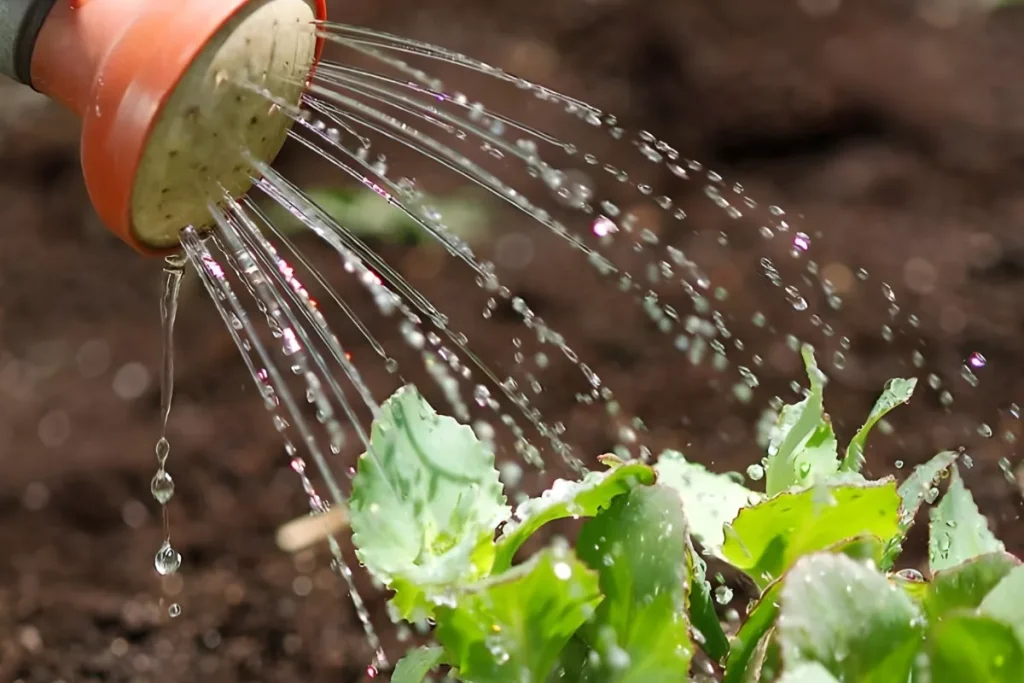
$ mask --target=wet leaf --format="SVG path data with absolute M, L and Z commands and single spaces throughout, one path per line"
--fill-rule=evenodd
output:
M 894 378 L 887 382 L 882 393 L 871 410 L 864 424 L 851 440 L 841 465 L 841 470 L 859 472 L 864 462 L 864 453 L 867 439 L 872 428 L 888 413 L 897 407 L 909 401 L 912 396 L 917 383 L 917 379 L 908 379 Z
M 891 568 L 902 551 L 902 543 L 913 524 L 920 507 L 929 497 L 935 485 L 944 477 L 959 455 L 952 450 L 939 453 L 927 462 L 915 468 L 899 488 L 901 501 L 900 516 L 900 534 L 891 543 L 880 566 L 885 570 Z
M 437 626 L 435 634 L 439 643 L 444 646 L 453 667 L 457 667 L 462 678 L 477 683 L 505 683 L 522 680 L 543 681 L 554 668 L 564 647 L 601 601 L 597 573 L 580 562 L 568 548 L 554 547 L 537 554 L 528 561 L 509 570 L 452 593 L 436 611 Z
M 710 472 L 701 465 L 687 461 L 681 453 L 674 451 L 664 451 L 655 467 L 659 483 L 675 490 L 681 498 L 690 532 L 701 544 L 707 552 L 720 557 L 721 547 L 724 541 L 724 526 L 735 518 L 741 508 L 755 504 L 763 499 L 762 495 L 751 491 L 727 476 Z
M 397 663 L 391 679 L 392 683 L 421 683 L 431 671 L 442 663 L 444 656 L 444 649 L 436 646 L 430 647 L 425 646 L 411 650 Z
M 729 656 L 727 660 L 723 683 L 742 683 L 750 678 L 748 669 L 759 644 L 772 627 L 779 612 L 779 604 L 782 582 L 778 581 L 771 585 L 749 611 L 741 627 L 732 640 Z
M 778 631 L 784 659 L 788 667 L 803 662 L 819 662 L 836 678 L 843 681 L 903 683 L 908 680 L 913 662 L 921 643 L 923 621 L 914 603 L 901 591 L 889 583 L 885 577 L 862 562 L 840 554 L 818 554 L 801 559 L 786 578 L 783 586 Z
M 595 677 L 593 652 L 585 642 L 577 634 L 572 637 L 560 653 L 558 663 L 548 676 L 546 683 L 600 683 L 600 679 Z
M 929 583 L 924 599 L 924 607 L 930 618 L 935 619 L 955 609 L 977 609 L 983 600 L 1013 569 L 1021 564 L 1020 560 L 1007 553 L 991 553 L 973 558 L 956 566 L 937 572 Z
M 753 507 L 743 509 L 732 524 L 728 526 L 723 554 L 731 564 L 747 573 L 762 589 L 780 576 L 802 556 L 825 549 L 847 539 L 864 536 L 876 537 L 886 544 L 898 534 L 898 513 L 900 501 L 894 480 L 890 478 L 871 483 L 831 486 L 817 485 L 805 490 L 783 493 Z
M 516 552 L 529 537 L 544 525 L 555 520 L 572 517 L 591 517 L 609 506 L 614 498 L 631 490 L 634 486 L 653 484 L 656 476 L 653 470 L 645 464 L 637 462 L 624 463 L 615 459 L 603 458 L 603 462 L 611 466 L 608 470 L 589 473 L 580 481 L 558 480 L 538 498 L 531 499 L 518 506 L 513 519 L 504 528 L 498 542 L 494 571 L 501 572 L 510 566 Z
M 955 566 L 980 555 L 1005 551 L 1004 545 L 989 530 L 987 520 L 980 512 L 971 494 L 966 488 L 954 465 L 949 488 L 938 505 L 931 510 L 929 549 L 929 565 L 933 573 Z
M 686 528 L 679 497 L 672 489 L 656 485 L 635 488 L 628 494 L 617 498 L 608 509 L 586 523 L 579 534 L 577 546 L 580 557 L 600 573 L 600 586 L 605 598 L 582 632 L 584 639 L 600 656 L 601 681 L 621 683 L 675 683 L 686 679 L 693 652 L 686 615 Z
M 899 488 L 899 492 L 901 499 L 901 525 L 907 530 L 911 526 L 918 510 L 928 497 L 930 492 L 947 473 L 960 455 L 954 451 L 945 451 L 939 453 L 925 463 L 916 467 Z
M 701 634 L 698 638 L 705 653 L 714 660 L 721 661 L 729 654 L 730 646 L 728 637 L 726 636 L 714 605 L 711 586 L 706 577 L 706 563 L 697 553 L 691 541 L 687 543 L 687 568 L 689 579 L 689 588 L 687 604 L 692 630 Z
M 1020 642 L 1024 645 L 1024 566 L 1016 566 L 985 596 L 980 605 L 980 612 L 994 618 L 998 619 L 1013 628 Z
M 749 679 L 749 668 L 756 649 L 772 628 L 779 611 L 780 592 L 788 576 L 784 576 L 767 587 L 760 598 L 748 612 L 743 624 L 733 639 L 725 671 L 724 683 L 740 683 Z M 884 545 L 881 540 L 873 537 L 861 537 L 844 540 L 826 550 L 827 552 L 838 553 L 860 561 L 874 560 L 881 555 Z
M 766 491 L 769 496 L 773 496 L 795 486 L 803 486 L 836 473 L 839 466 L 836 438 L 829 419 L 823 410 L 823 390 L 826 379 L 816 364 L 812 347 L 804 345 L 802 353 L 811 388 L 806 398 L 798 403 L 783 407 L 779 419 L 770 436 L 765 468 Z
M 406 620 L 429 616 L 433 597 L 455 585 L 483 577 L 490 571 L 494 555 L 493 531 L 509 514 L 492 454 L 475 437 L 471 429 L 448 417 L 439 416 L 412 386 L 406 386 L 394 394 L 383 405 L 371 433 L 371 451 L 360 457 L 350 500 L 350 518 L 357 555 L 375 577 L 397 592 L 392 602 Z
M 1024 669 L 1024 655 L 1021 644 L 1010 626 L 988 616 L 968 612 L 949 614 L 931 626 L 928 641 L 928 651 L 930 663 L 931 683 L 1020 683 Z

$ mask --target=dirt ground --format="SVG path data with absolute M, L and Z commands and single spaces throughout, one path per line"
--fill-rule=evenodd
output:
M 826 401 L 842 436 L 852 434 L 888 376 L 938 372 L 957 399 L 948 409 L 926 388 L 871 444 L 867 465 L 876 476 L 907 469 L 940 448 L 965 445 L 975 461 L 965 475 L 997 532 L 1013 550 L 1024 550 L 1020 489 L 1012 481 L 1019 427 L 1008 411 L 1022 396 L 1024 309 L 1024 63 L 1024 10 L 955 14 L 956 2 L 789 0 L 564 0 L 559 3 L 377 0 L 334 2 L 338 19 L 446 45 L 615 112 L 627 127 L 650 131 L 742 186 L 763 205 L 780 204 L 813 242 L 813 260 L 852 283 L 843 308 L 793 311 L 782 291 L 767 284 L 758 262 L 767 246 L 707 203 L 700 184 L 676 186 L 667 171 L 648 170 L 653 183 L 676 189 L 690 217 L 681 223 L 650 216 L 661 240 L 682 248 L 730 290 L 725 309 L 748 354 L 765 359 L 753 404 L 738 403 L 715 371 L 691 365 L 653 325 L 637 303 L 597 276 L 585 258 L 521 219 L 497 213 L 477 251 L 498 263 L 502 282 L 556 328 L 614 392 L 625 414 L 641 416 L 650 448 L 677 447 L 718 470 L 742 470 L 758 456 L 750 438 L 761 407 L 801 375 L 785 335 L 821 340 L 825 360 L 844 335 L 852 343 L 844 369 L 834 371 Z M 25 90 L 0 83 L 0 616 L 0 683 L 217 681 L 222 683 L 364 681 L 371 655 L 343 586 L 320 554 L 285 555 L 274 544 L 277 526 L 303 513 L 304 498 L 228 335 L 196 281 L 186 282 L 179 325 L 178 394 L 169 434 L 176 493 L 170 506 L 172 538 L 184 557 L 180 574 L 161 581 L 151 565 L 162 531 L 149 491 L 159 400 L 158 263 L 139 258 L 105 232 L 90 210 L 78 167 L 76 121 Z M 530 335 L 504 308 L 487 321 L 472 276 L 434 248 L 391 245 L 380 251 L 466 333 L 475 352 L 507 373 L 513 366 L 513 339 Z M 613 446 L 619 434 L 599 409 L 574 402 L 581 376 L 569 363 L 556 363 L 539 377 L 547 388 L 536 403 L 549 423 L 561 422 L 576 453 L 587 459 Z M 303 242 L 379 339 L 410 369 L 394 320 L 384 319 L 330 256 Z M 399 632 L 383 617 L 384 596 L 357 570 L 357 581 L 391 656 L 400 655 Z M 582 132 L 582 141 L 614 161 L 634 153 L 597 132 Z M 359 367 L 379 398 L 397 385 L 379 361 Z M 891 343 L 881 333 L 890 318 L 880 283 L 890 282 L 902 312 Z M 976 351 L 988 359 L 974 390 L 959 378 L 962 361 Z M 331 182 L 329 177 L 286 156 L 283 168 L 304 182 Z M 580 132 L 572 118 L 539 115 L 559 132 Z M 532 98 L 514 90 L 500 106 L 513 115 Z M 357 362 L 372 355 L 364 340 L 345 339 Z M 662 299 L 686 315 L 689 301 L 677 290 Z M 836 330 L 830 338 L 809 321 L 817 310 Z M 757 311 L 769 315 L 775 331 L 763 331 L 749 322 Z M 914 349 L 928 358 L 924 370 L 908 363 Z M 524 489 L 537 494 L 542 477 L 530 476 Z M 184 611 L 172 620 L 167 607 L 176 601 Z M 851 275 L 863 267 L 871 274 L 865 283 Z M 907 561 L 920 561 L 919 543 Z

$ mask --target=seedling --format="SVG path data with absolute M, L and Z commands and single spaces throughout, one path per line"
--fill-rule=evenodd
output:
M 861 429 L 842 452 L 823 406 L 825 379 L 808 347 L 803 352 L 810 383 L 805 399 L 782 409 L 763 461 L 765 491 L 755 491 L 668 450 L 652 465 L 602 456 L 603 469 L 575 482 L 559 480 L 549 491 L 510 510 L 491 454 L 465 425 L 436 414 L 412 386 L 403 387 L 384 404 L 353 482 L 350 515 L 357 555 L 375 577 L 395 592 L 390 604 L 401 618 L 432 627 L 436 645 L 414 649 L 395 667 L 394 683 L 420 683 L 442 669 L 454 680 L 482 683 L 628 682 L 648 683 L 708 680 L 798 683 L 1020 681 L 1024 675 L 1024 568 L 992 534 L 957 471 L 958 453 L 944 452 L 914 470 L 901 485 L 892 476 L 871 482 L 859 474 L 870 429 L 889 411 L 912 398 L 914 380 L 891 380 Z M 718 617 L 699 544 L 704 554 L 725 561 L 748 576 L 760 593 L 731 637 Z M 929 577 L 895 566 L 918 509 L 939 499 L 938 484 L 948 478 L 947 491 L 931 510 Z M 522 544 L 553 520 L 587 518 L 573 546 L 560 539 L 517 564 Z M 697 671 L 698 649 L 712 662 Z

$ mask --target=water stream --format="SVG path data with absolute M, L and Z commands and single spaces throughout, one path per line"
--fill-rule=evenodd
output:
M 649 133 L 628 134 L 613 115 L 445 49 L 367 29 L 323 23 L 320 35 L 379 66 L 379 71 L 333 62 L 321 64 L 299 107 L 268 98 L 268 106 L 282 108 L 296 121 L 291 140 L 340 171 L 340 179 L 359 184 L 399 211 L 446 250 L 453 266 L 468 268 L 486 298 L 484 318 L 503 305 L 517 314 L 535 351 L 526 354 L 522 338 L 511 340 L 516 369 L 503 374 L 471 350 L 474 344 L 434 304 L 344 224 L 344 217 L 332 216 L 280 172 L 240 150 L 257 181 L 252 196 L 236 201 L 224 196 L 209 198 L 213 229 L 204 234 L 190 227 L 181 234 L 184 250 L 220 314 L 283 441 L 288 464 L 298 476 L 313 516 L 345 503 L 350 464 L 340 457 L 352 438 L 359 450 L 374 456 L 366 428 L 379 410 L 378 401 L 320 306 L 329 304 L 360 335 L 389 373 L 400 374 L 399 365 L 330 282 L 332 274 L 318 272 L 295 239 L 266 211 L 262 199 L 277 205 L 337 255 L 341 273 L 356 280 L 382 316 L 392 320 L 448 403 L 444 409 L 466 422 L 487 442 L 504 430 L 522 461 L 541 469 L 552 455 L 578 473 L 587 465 L 569 446 L 564 425 L 549 422 L 536 406 L 552 354 L 574 366 L 585 387 L 575 400 L 598 407 L 615 427 L 619 456 L 649 458 L 642 419 L 624 412 L 607 382 L 575 351 L 568 340 L 501 281 L 497 265 L 477 256 L 469 243 L 452 231 L 415 180 L 401 173 L 403 162 L 385 150 L 407 151 L 476 186 L 570 246 L 617 289 L 632 298 L 666 340 L 695 365 L 709 365 L 723 380 L 715 380 L 722 401 L 750 402 L 760 386 L 766 352 L 745 343 L 742 330 L 763 329 L 785 340 L 795 355 L 803 341 L 827 350 L 833 371 L 842 372 L 852 345 L 843 327 L 843 300 L 853 285 L 836 286 L 836 273 L 824 272 L 814 258 L 814 236 L 798 228 L 780 207 L 760 205 L 743 190 Z M 793 323 L 758 312 L 742 321 L 730 307 L 731 285 L 689 253 L 660 237 L 652 222 L 693 223 L 681 199 L 551 133 L 476 102 L 405 60 L 414 58 L 496 79 L 563 111 L 587 129 L 602 129 L 617 144 L 629 145 L 646 168 L 666 171 L 673 187 L 698 188 L 687 201 L 708 202 L 737 227 L 710 236 L 727 261 L 734 242 L 758 240 L 764 247 L 745 286 L 767 285 L 815 332 L 805 340 L 786 333 Z M 165 467 L 170 447 L 165 435 L 173 388 L 173 326 L 184 260 L 168 261 L 164 274 L 161 430 L 152 495 L 164 506 L 171 498 L 174 483 Z M 852 283 L 872 288 L 891 319 L 879 334 L 889 344 L 898 334 L 913 335 L 918 323 L 887 283 L 874 283 L 868 273 L 845 263 Z M 371 674 L 388 662 L 338 541 L 328 537 L 334 567 L 346 583 L 375 656 Z M 953 381 L 927 367 L 918 341 L 909 362 L 948 408 L 953 402 Z M 181 558 L 171 546 L 165 506 L 165 542 L 155 559 L 161 575 L 176 572 Z M 987 362 L 979 352 L 965 358 L 961 378 L 969 391 Z M 662 301 L 681 291 L 692 307 L 688 312 Z M 264 93 L 257 78 L 233 86 Z M 708 235 L 693 227 L 694 242 L 707 242 Z M 317 287 L 325 294 L 317 299 L 306 287 Z
M 171 544 L 169 513 L 167 505 L 174 495 L 174 481 L 166 469 L 171 447 L 166 434 L 173 401 L 174 387 L 174 333 L 181 286 L 187 261 L 183 256 L 173 255 L 165 258 L 160 303 L 161 334 L 160 391 L 160 433 L 155 447 L 158 469 L 151 482 L 151 493 L 161 508 L 163 541 L 154 558 L 155 569 L 163 577 L 177 572 L 181 564 L 181 555 Z M 174 602 L 167 610 L 172 618 L 181 614 L 181 606 Z

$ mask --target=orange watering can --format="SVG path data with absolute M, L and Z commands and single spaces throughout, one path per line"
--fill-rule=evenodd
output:
M 102 221 L 123 240 L 142 253 L 160 254 L 177 248 L 180 230 L 188 226 L 202 227 L 210 223 L 208 202 L 246 193 L 253 177 L 246 153 L 269 163 L 280 151 L 292 122 L 289 110 L 297 103 L 323 48 L 316 24 L 326 18 L 326 0 L 0 0 L 0 72 L 33 88 L 75 111 L 83 121 L 81 152 L 83 172 L 89 195 Z

